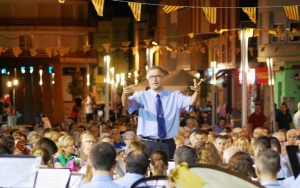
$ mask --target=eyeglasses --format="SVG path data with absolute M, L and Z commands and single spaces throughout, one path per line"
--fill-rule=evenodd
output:
M 89 141 L 84 141 L 90 144 L 94 144 L 95 142 L 96 141 L 87 140 Z
M 155 79 L 153 78 L 158 79 L 159 79 L 163 77 L 163 75 L 152 75 L 148 77 L 150 78 L 148 79 Z

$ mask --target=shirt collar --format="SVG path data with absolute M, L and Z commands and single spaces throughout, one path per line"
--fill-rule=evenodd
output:
M 266 181 L 261 183 L 261 185 L 265 186 L 268 185 L 280 185 L 277 181 L 273 180 L 269 181 Z
M 156 98 L 157 94 L 161 95 L 160 96 L 161 99 L 164 95 L 164 90 L 165 92 L 164 88 L 160 93 L 157 93 L 151 89 L 150 88 L 150 92 L 153 97 Z
M 134 173 L 126 173 L 124 177 L 125 178 L 143 178 L 144 176 L 140 174 Z
M 91 181 L 94 181 L 92 180 L 97 181 L 112 181 L 112 178 L 110 176 L 106 175 L 95 175 L 97 176 L 93 176 Z

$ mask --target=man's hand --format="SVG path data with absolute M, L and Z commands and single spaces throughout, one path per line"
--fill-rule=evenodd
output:
M 126 80 L 123 87 L 123 95 L 126 94 L 124 95 L 128 96 L 135 92 L 135 90 L 133 86 L 127 86 Z
M 199 93 L 200 89 L 201 80 L 197 85 L 196 79 L 193 80 L 194 84 L 193 86 L 190 86 L 191 90 L 193 90 L 198 93 Z

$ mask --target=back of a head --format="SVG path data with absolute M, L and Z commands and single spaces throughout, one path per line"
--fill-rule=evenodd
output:
M 193 165 L 197 163 L 197 161 L 198 157 L 195 149 L 187 146 L 183 146 L 178 148 L 177 148 L 174 155 L 174 160 L 176 165 L 185 162 L 189 165 Z
M 2 134 L 4 135 L 0 135 L 0 144 L 4 145 L 5 146 L 9 149 L 10 153 L 13 154 L 15 145 L 14 140 L 14 138 L 13 137 L 9 135 L 6 135 Z
M 270 149 L 271 147 L 271 143 L 270 139 L 266 136 L 259 136 L 254 142 L 253 146 L 258 147 L 263 150 L 266 149 Z
M 276 176 L 277 173 L 280 169 L 281 168 L 280 163 L 280 157 L 279 153 L 274 151 L 270 149 L 266 149 L 259 152 L 255 162 L 256 165 L 260 170 L 262 174 L 266 174 Z
M 12 150 L 5 145 L 4 144 L 0 144 L 0 155 L 9 155 L 13 154 Z
M 195 135 L 204 135 L 208 136 L 209 132 L 206 130 L 200 129 L 196 129 L 195 131 Z
M 224 163 L 228 164 L 230 160 L 236 153 L 241 152 L 241 150 L 239 148 L 235 147 L 230 147 L 226 149 L 225 149 L 223 153 L 223 159 Z
M 230 159 L 228 163 L 230 170 L 248 178 L 255 177 L 255 170 L 253 167 L 254 162 L 253 161 L 249 154 L 248 154 L 245 152 L 240 151 L 236 153 L 235 153 Z
M 151 160 L 150 162 L 153 167 L 153 171 L 152 172 L 154 176 L 165 175 L 166 175 L 166 171 L 168 166 L 168 156 L 166 152 L 162 151 L 155 151 L 151 154 L 150 158 Z
M 57 152 L 58 150 L 57 146 L 56 146 L 55 142 L 48 138 L 44 137 L 40 139 L 35 145 L 33 149 L 43 148 L 47 150 L 51 156 Z
M 222 160 L 218 152 L 218 151 L 212 142 L 198 141 L 195 145 L 194 147 L 198 156 L 200 164 L 216 165 L 218 166 L 222 165 Z
M 135 141 L 131 143 L 127 152 L 136 151 L 141 151 L 146 153 L 146 146 L 142 143 L 138 141 Z
M 94 145 L 91 150 L 90 157 L 91 162 L 95 170 L 110 171 L 113 166 L 115 163 L 116 155 L 116 151 L 114 147 L 110 144 L 108 143 L 102 142 Z
M 149 162 L 147 154 L 142 151 L 132 151 L 130 152 L 129 152 L 125 159 L 126 165 L 126 172 L 139 174 L 144 175 L 147 171 L 148 165 L 149 167 Z
M 274 149 L 277 149 L 275 150 L 279 153 L 281 153 L 281 146 L 279 140 L 275 137 L 270 137 L 271 145 L 271 149 L 275 151 Z

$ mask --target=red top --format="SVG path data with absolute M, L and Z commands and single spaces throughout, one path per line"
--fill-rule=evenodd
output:
M 249 118 L 248 123 L 251 123 L 252 125 L 253 130 L 257 127 L 263 127 L 265 122 L 267 121 L 265 115 L 261 112 L 257 115 L 256 113 L 252 113 Z

